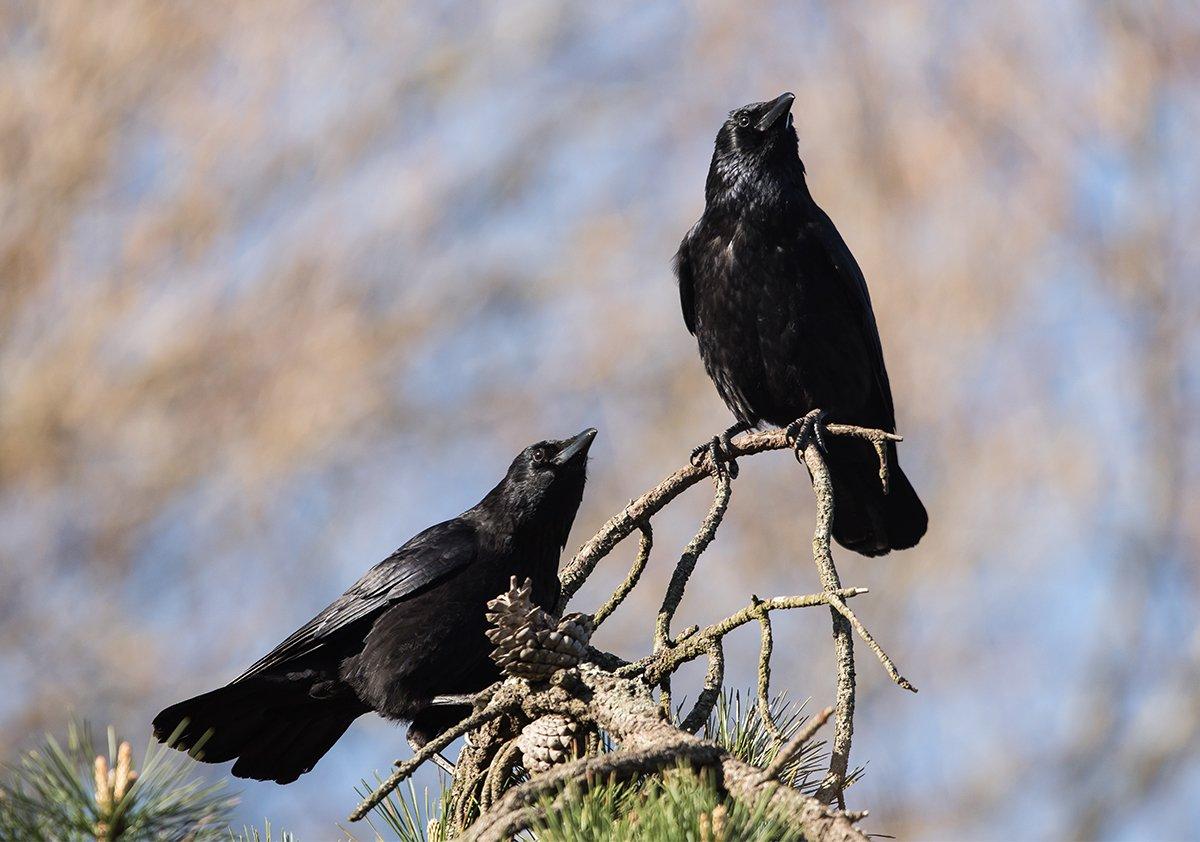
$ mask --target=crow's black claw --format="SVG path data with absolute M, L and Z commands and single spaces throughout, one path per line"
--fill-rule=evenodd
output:
M 823 435 L 823 428 L 827 414 L 822 410 L 813 410 L 803 417 L 789 424 L 785 431 L 785 435 L 791 444 L 797 462 L 803 462 L 803 453 L 810 442 L 815 442 L 821 454 L 827 454 L 827 449 Z
M 691 452 L 690 463 L 695 467 L 699 467 L 704 456 L 708 456 L 712 463 L 717 476 L 727 476 L 731 479 L 737 478 L 739 470 L 729 439 L 729 430 L 725 433 L 695 447 Z

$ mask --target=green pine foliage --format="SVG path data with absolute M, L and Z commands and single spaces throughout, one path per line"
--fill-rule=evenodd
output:
M 802 842 L 803 833 L 772 814 L 768 808 L 769 796 L 753 806 L 724 798 L 718 789 L 713 770 L 694 771 L 684 765 L 665 773 L 632 783 L 612 783 L 580 792 L 572 784 L 561 797 L 545 799 L 546 816 L 533 832 L 538 842 L 604 842 L 615 839 L 637 842 Z
M 0 841 L 53 842 L 187 839 L 198 841 L 225 839 L 228 814 L 236 800 L 224 792 L 223 783 L 208 784 L 191 776 L 191 761 L 184 755 L 152 745 L 140 766 L 135 766 L 129 742 L 118 742 L 114 729 L 108 728 L 107 755 L 98 753 L 87 725 L 71 725 L 65 745 L 47 735 L 44 745 L 23 755 L 17 763 L 6 768 L 6 780 L 0 783 Z
M 385 838 L 380 827 L 391 832 L 398 842 L 447 842 L 447 835 L 440 819 L 450 811 L 451 789 L 447 779 L 439 797 L 434 798 L 427 788 L 419 796 L 411 778 L 406 785 L 396 789 L 367 816 L 365 820 L 377 840 Z M 364 780 L 355 790 L 360 798 L 365 798 L 375 787 Z M 355 838 L 350 832 L 343 828 L 350 838 Z M 375 786 L 383 780 L 377 776 Z
M 769 715 L 778 732 L 778 739 L 764 720 L 752 694 L 747 692 L 745 702 L 741 692 L 725 690 L 722 694 L 713 713 L 703 731 L 703 736 L 719 745 L 744 762 L 764 768 L 772 762 L 782 744 L 787 742 L 807 720 L 802 705 L 795 704 L 782 695 L 770 700 Z M 807 794 L 815 792 L 824 776 L 827 757 L 824 741 L 814 740 L 807 743 L 781 774 L 780 779 Z
M 267 820 L 261 833 L 257 827 L 252 828 L 244 827 L 240 833 L 229 829 L 228 842 L 296 842 L 294 835 L 285 831 L 280 831 L 277 837 L 273 834 L 271 823 Z

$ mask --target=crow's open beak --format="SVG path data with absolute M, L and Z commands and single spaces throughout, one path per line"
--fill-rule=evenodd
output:
M 760 131 L 766 131 L 776 124 L 782 118 L 789 113 L 796 96 L 790 92 L 785 92 L 771 102 L 768 110 L 755 126 Z
M 598 432 L 594 428 L 587 428 L 569 441 L 567 445 L 560 451 L 553 461 L 557 465 L 563 465 L 579 454 L 586 454 Z

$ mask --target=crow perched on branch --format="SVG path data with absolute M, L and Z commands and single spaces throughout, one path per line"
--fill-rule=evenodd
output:
M 792 424 L 815 410 L 823 410 L 832 421 L 895 432 L 894 409 L 879 336 L 864 276 L 834 225 L 809 194 L 790 111 L 795 96 L 788 92 L 773 100 L 734 109 L 718 133 L 706 185 L 706 205 L 702 217 L 685 236 L 674 259 L 685 325 L 697 338 L 703 365 L 738 422 L 712 443 L 714 457 L 728 462 L 728 437 L 764 423 L 788 427 L 799 445 L 819 429 L 818 419 Z M 871 557 L 915 545 L 927 529 L 927 512 L 899 466 L 894 443 L 889 443 L 890 492 L 881 487 L 877 459 L 869 443 L 848 438 L 831 441 L 825 451 L 833 481 L 835 506 L 833 536 L 845 547 Z
M 199 759 L 214 763 L 237 758 L 233 775 L 288 784 L 312 768 L 358 716 L 373 710 L 387 718 L 409 721 L 409 740 L 418 746 L 470 714 L 470 705 L 435 703 L 435 697 L 476 693 L 500 677 L 486 636 L 485 603 L 508 589 L 511 576 L 532 579 L 534 603 L 551 611 L 559 595 L 558 561 L 583 495 L 588 450 L 597 432 L 589 428 L 573 438 L 530 445 L 515 458 L 503 479 L 481 502 L 458 517 L 426 529 L 364 575 L 349 590 L 229 685 L 165 708 L 153 721 L 155 737 L 165 742 L 182 726 L 172 745 L 188 751 L 202 740 Z

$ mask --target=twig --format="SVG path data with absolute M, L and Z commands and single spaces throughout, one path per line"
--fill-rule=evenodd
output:
M 714 500 L 698 531 L 684 549 L 673 573 L 657 617 L 655 635 L 655 649 L 659 650 L 669 644 L 669 625 L 683 597 L 685 589 L 699 557 L 712 541 L 727 509 L 731 494 L 731 483 L 727 473 L 714 474 Z
M 778 778 L 792 760 L 834 713 L 834 707 L 827 707 L 814 716 L 789 740 L 787 744 L 781 747 L 775 757 L 763 772 L 763 777 L 767 779 Z
M 738 627 L 755 620 L 763 612 L 829 605 L 830 593 L 820 593 L 800 596 L 778 597 L 759 601 L 712 625 L 694 634 L 675 646 L 618 669 L 615 673 L 623 678 L 645 673 L 645 680 L 651 684 L 657 684 L 663 674 L 673 673 L 679 666 L 706 654 L 710 641 L 723 637 Z M 834 592 L 832 596 L 844 599 L 868 593 L 867 588 L 846 588 Z
M 873 445 L 880 465 L 879 470 L 879 477 L 884 494 L 888 494 L 890 489 L 890 481 L 889 460 L 887 450 L 888 444 L 903 441 L 903 437 L 897 434 L 881 430 L 848 425 L 834 424 L 826 424 L 825 428 L 828 433 L 865 439 Z
M 836 720 L 828 774 L 818 790 L 817 798 L 829 802 L 836 798 L 843 808 L 842 793 L 847 773 L 853 730 L 853 717 L 855 705 L 855 668 L 853 654 L 853 633 L 849 620 L 831 606 L 835 654 L 837 669 Z M 831 533 L 834 514 L 834 500 L 831 480 L 826 463 L 818 448 L 810 444 L 804 451 L 804 459 L 810 473 L 816 498 L 817 519 L 812 542 L 813 557 L 823 586 L 828 593 L 841 588 L 840 578 L 833 562 L 831 548 Z
M 914 693 L 918 692 L 917 688 L 903 676 L 899 672 L 891 658 L 887 655 L 864 625 L 848 606 L 837 595 L 830 595 L 829 604 L 848 620 L 851 625 L 876 656 L 893 681 L 899 686 Z
M 594 569 L 597 563 L 641 524 L 645 523 L 682 493 L 714 472 L 710 456 L 706 455 L 695 465 L 686 465 L 667 477 L 607 521 L 597 533 L 582 546 L 560 572 L 562 588 L 557 610 L 559 615 Z M 791 449 L 792 445 L 783 429 L 744 434 L 731 443 L 730 457 L 739 458 L 769 451 Z M 826 423 L 823 430 L 829 435 L 858 437 L 872 442 L 881 437 L 886 441 L 899 441 L 903 438 L 895 434 L 851 425 Z
M 715 472 L 710 456 L 706 456 L 695 465 L 687 464 L 632 502 L 607 522 L 596 535 L 583 545 L 570 562 L 560 571 L 561 593 L 557 609 L 559 614 L 595 568 L 596 564 L 632 532 L 689 488 Z M 747 435 L 733 444 L 731 455 L 735 457 L 751 455 L 770 450 L 781 450 L 790 446 L 782 430 Z
M 617 588 L 610 597 L 594 614 L 594 628 L 598 628 L 603 621 L 615 611 L 637 584 L 647 564 L 653 543 L 653 531 L 649 522 L 645 522 L 638 525 L 642 535 L 637 555 L 625 579 Z
M 459 723 L 431 740 L 410 759 L 396 764 L 396 770 L 356 807 L 348 819 L 353 822 L 361 819 L 422 764 L 455 739 L 489 721 L 504 715 L 507 706 L 492 704 L 482 710 L 478 710 Z
M 674 571 L 657 617 L 654 642 L 654 652 L 661 652 L 671 644 L 669 633 L 670 623 L 682 599 L 688 582 L 699 557 L 712 541 L 727 509 L 731 494 L 731 480 L 728 471 L 713 472 L 714 496 L 712 504 L 698 531 L 683 551 Z M 665 673 L 661 679 L 661 703 L 665 712 L 670 711 L 670 673 Z
M 717 637 L 709 647 L 709 665 L 702 689 L 691 711 L 679 726 L 681 730 L 694 734 L 707 723 L 722 690 L 725 667 L 724 655 L 721 639 Z
M 773 635 L 769 611 L 761 610 L 758 616 L 760 627 L 760 649 L 757 684 L 759 717 L 777 745 L 782 742 L 783 736 L 773 719 L 771 712 L 770 695 L 771 660 L 773 649 Z M 755 606 L 761 605 L 761 601 L 756 595 L 751 598 Z

